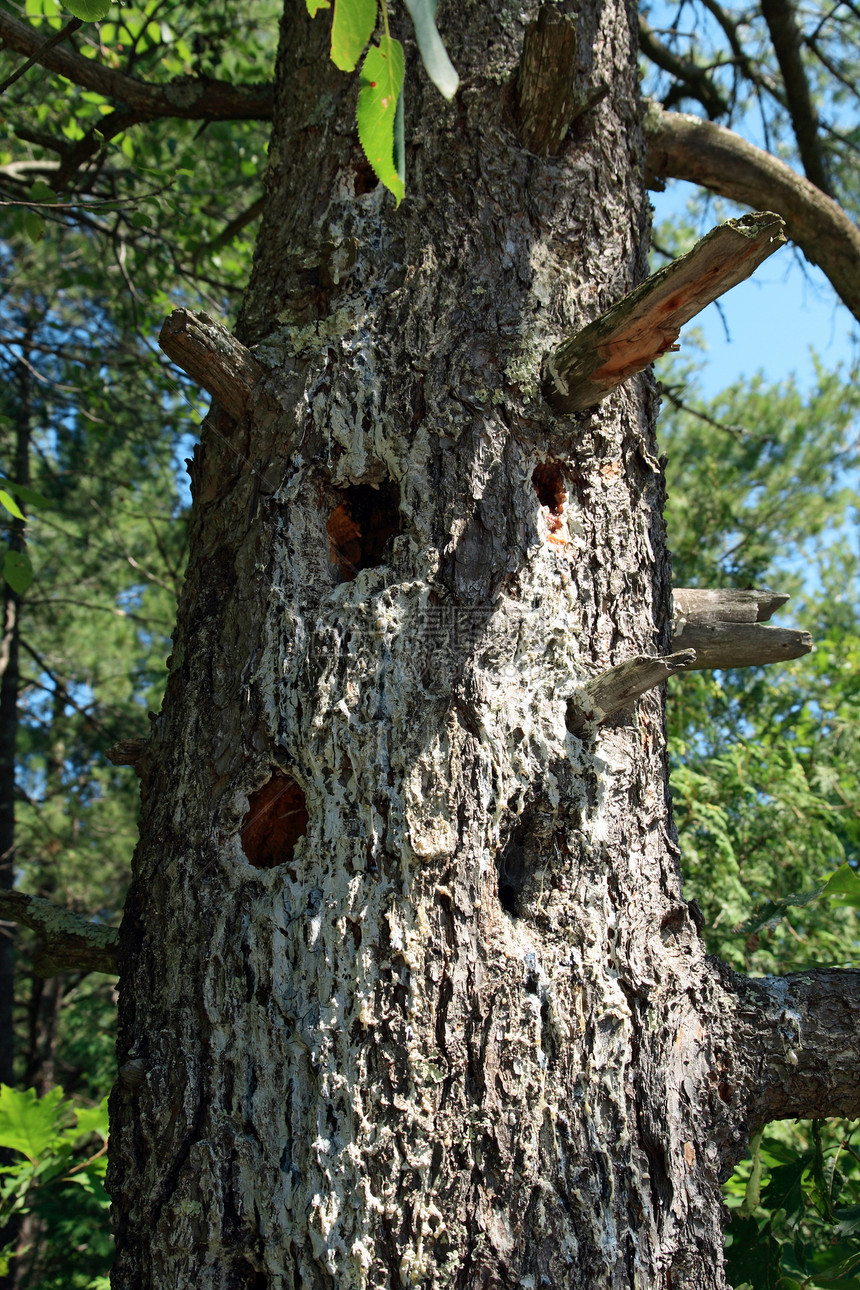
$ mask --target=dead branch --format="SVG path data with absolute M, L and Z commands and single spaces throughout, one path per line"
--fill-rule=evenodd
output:
M 750 276 L 757 266 L 785 242 L 782 218 L 769 212 L 751 214 L 719 225 L 698 242 L 690 252 L 656 272 L 630 294 L 558 348 L 544 363 L 544 396 L 561 413 L 573 413 L 593 406 L 629 377 L 642 370 L 663 353 L 674 349 L 681 327 L 720 295 Z

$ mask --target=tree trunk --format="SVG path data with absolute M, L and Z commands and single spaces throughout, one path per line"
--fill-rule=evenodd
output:
M 836 1027 L 838 1052 L 856 1054 L 858 1016 L 838 975 L 745 984 L 705 956 L 693 913 L 683 900 L 667 793 L 662 696 L 653 690 L 627 715 L 571 733 L 565 712 L 593 676 L 638 654 L 666 654 L 672 627 L 652 378 L 640 374 L 577 418 L 555 415 L 540 398 L 541 358 L 644 276 L 648 236 L 633 11 L 588 0 L 577 10 L 580 101 L 597 103 L 574 122 L 557 156 L 537 159 L 518 141 L 514 86 L 524 31 L 520 5 L 445 6 L 440 20 L 462 87 L 447 106 L 414 65 L 407 68 L 407 196 L 400 208 L 373 181 L 354 140 L 354 84 L 325 66 L 327 30 L 290 0 L 282 29 L 266 214 L 238 334 L 268 371 L 251 392 L 209 412 L 193 465 L 194 529 L 164 708 L 143 758 L 143 828 L 123 929 L 118 1083 L 113 1096 L 111 1185 L 118 1241 L 114 1288 L 588 1287 L 722 1287 L 720 1180 L 758 1125 L 830 1091 L 828 1109 L 858 1101 L 851 1061 L 826 1075 L 818 1069 L 825 1037 Z

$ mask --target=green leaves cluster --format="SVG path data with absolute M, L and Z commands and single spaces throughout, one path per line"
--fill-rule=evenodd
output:
M 110 1253 L 110 1242 L 99 1236 L 100 1217 L 110 1204 L 103 1185 L 107 1164 L 108 1111 L 106 1097 L 96 1107 L 70 1103 L 57 1088 L 38 1098 L 34 1089 L 18 1090 L 0 1084 L 0 1148 L 13 1155 L 11 1163 L 0 1166 L 0 1226 L 5 1226 L 14 1215 L 37 1214 L 53 1231 L 48 1257 L 30 1264 L 28 1284 L 51 1288 L 63 1263 L 62 1275 L 66 1286 L 96 1290 L 100 1283 L 106 1287 Z M 7 1275 L 14 1247 L 10 1245 L 0 1251 L 0 1275 Z
M 378 0 L 382 30 L 377 44 L 367 51 L 361 70 L 356 116 L 359 139 L 366 157 L 377 177 L 395 195 L 398 206 L 405 193 L 404 102 L 404 56 L 402 43 L 391 37 L 386 0 Z M 331 34 L 331 59 L 341 71 L 354 71 L 377 26 L 377 0 L 335 0 Z M 413 22 L 420 55 L 430 78 L 444 96 L 450 100 L 458 89 L 458 78 L 444 47 L 435 22 L 436 0 L 403 0 Z M 306 0 L 309 15 L 313 18 L 321 8 L 330 9 L 330 0 Z
M 805 1129 L 792 1128 L 787 1135 L 779 1126 L 753 1140 L 749 1161 L 737 1172 L 725 1191 L 732 1218 L 727 1230 L 726 1271 L 730 1283 L 739 1290 L 856 1290 L 860 1268 L 860 1179 L 859 1126 L 814 1121 Z
M 805 395 L 793 383 L 736 385 L 706 405 L 698 393 L 694 371 L 674 366 L 665 380 L 670 395 L 659 428 L 668 457 L 667 525 L 676 586 L 769 586 L 794 597 L 777 620 L 809 629 L 816 652 L 783 666 L 690 675 L 670 681 L 667 707 L 672 761 L 671 783 L 687 896 L 694 896 L 704 912 L 708 947 L 741 971 L 757 975 L 830 965 L 856 966 L 860 942 L 860 556 L 851 536 L 860 513 L 860 402 L 855 374 L 818 372 L 817 386 Z M 726 1188 L 734 1216 L 728 1230 L 727 1276 L 737 1290 L 857 1289 L 860 1279 L 860 1163 L 856 1125 L 772 1125 Z

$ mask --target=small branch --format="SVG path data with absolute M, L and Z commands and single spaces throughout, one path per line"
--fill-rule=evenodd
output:
M 271 119 L 274 97 L 272 84 L 234 86 L 229 83 L 194 77 L 181 78 L 165 84 L 151 84 L 127 75 L 71 50 L 57 47 L 46 50 L 37 30 L 28 23 L 22 22 L 0 9 L 0 39 L 5 47 L 27 56 L 33 56 L 41 65 L 80 86 L 123 104 L 128 110 L 150 116 L 218 120 L 243 119 Z
M 4 80 L 0 84 L 0 94 L 2 94 L 34 65 L 42 59 L 53 48 L 82 26 L 82 20 L 78 18 L 72 18 L 66 25 L 39 46 L 37 50 L 20 66 Z
M 544 396 L 560 413 L 572 413 L 592 407 L 626 379 L 645 368 L 661 354 L 674 349 L 682 325 L 732 287 L 749 277 L 758 265 L 785 242 L 782 218 L 766 211 L 729 221 L 713 229 L 688 253 L 654 273 L 634 291 L 544 359 Z
M 798 148 L 807 178 L 823 192 L 833 196 L 827 175 L 818 132 L 818 121 L 801 55 L 801 37 L 791 5 L 787 0 L 762 0 L 761 11 L 768 28 L 785 88 L 787 104 Z
M 630 707 L 637 698 L 648 690 L 662 683 L 670 676 L 695 664 L 695 651 L 689 648 L 664 657 L 637 657 L 610 669 L 588 682 L 583 688 L 579 699 L 569 702 L 566 719 L 568 728 L 573 733 L 579 733 L 588 723 L 600 724 L 624 709 Z
M 821 267 L 845 305 L 860 321 L 860 231 L 836 202 L 773 155 L 747 142 L 728 129 L 689 115 L 665 112 L 652 102 L 642 122 L 649 146 L 647 164 L 652 186 L 659 186 L 663 178 L 676 178 L 695 183 L 729 199 L 754 208 L 765 206 L 776 209 L 786 222 L 786 231 L 810 262 Z
M 34 958 L 34 968 L 38 975 L 45 977 L 68 971 L 95 971 L 112 974 L 118 972 L 117 961 L 118 930 L 92 922 L 46 899 L 14 891 L 0 891 L 0 916 L 28 927 L 40 937 L 40 946 Z
M 133 766 L 140 775 L 139 764 L 141 759 L 149 744 L 148 739 L 142 738 L 122 739 L 106 750 L 105 755 L 111 763 L 118 766 L 125 765 Z
M 578 87 L 577 33 L 574 16 L 557 12 L 548 4 L 542 4 L 536 20 L 526 28 L 517 82 L 517 95 L 520 138 L 526 148 L 535 155 L 549 157 L 559 152 L 572 122 L 604 97 L 609 86 L 598 86 L 590 93 L 581 94 Z
M 673 599 L 676 629 L 680 623 L 681 630 L 688 624 L 723 623 L 754 623 L 768 621 L 773 613 L 791 599 L 787 594 L 773 592 L 767 589 L 754 590 L 674 588 Z
M 696 659 L 685 671 L 750 667 L 782 662 L 808 654 L 814 646 L 809 632 L 755 623 L 717 622 L 693 624 L 688 622 L 674 632 L 672 644 L 678 648 L 688 648 L 695 651 Z
M 705 70 L 691 61 L 680 57 L 658 40 L 647 21 L 640 15 L 638 22 L 640 50 L 656 65 L 676 78 L 680 92 L 677 97 L 693 98 L 701 103 L 710 118 L 728 115 L 729 105 Z
M 194 381 L 208 391 L 234 420 L 240 420 L 244 414 L 249 396 L 266 370 L 251 353 L 222 326 L 205 314 L 179 309 L 170 314 L 161 328 L 159 343 L 164 353 Z

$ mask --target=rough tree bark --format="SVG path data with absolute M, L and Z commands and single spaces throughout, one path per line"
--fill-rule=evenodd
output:
M 666 656 L 672 630 L 652 377 L 634 376 L 591 412 L 558 416 L 541 397 L 541 359 L 643 279 L 648 239 L 634 13 L 615 0 L 585 0 L 576 13 L 580 113 L 555 156 L 530 155 L 517 134 L 515 82 L 525 28 L 521 4 L 443 5 L 440 19 L 463 88 L 449 107 L 411 66 L 407 111 L 408 195 L 400 208 L 373 182 L 354 141 L 354 85 L 325 67 L 326 31 L 289 0 L 282 28 L 265 218 L 238 334 L 265 374 L 241 362 L 232 416 L 214 404 L 193 461 L 194 532 L 163 710 L 142 757 L 143 827 L 121 939 L 120 1078 L 113 1095 L 111 1186 L 119 1245 L 113 1287 L 350 1289 L 358 1287 L 722 1287 L 721 1183 L 752 1131 L 773 1116 L 857 1112 L 858 989 L 849 973 L 747 983 L 705 956 L 694 911 L 684 903 L 669 805 L 661 692 L 653 689 L 613 721 L 567 729 L 567 706 L 592 678 L 637 655 Z

